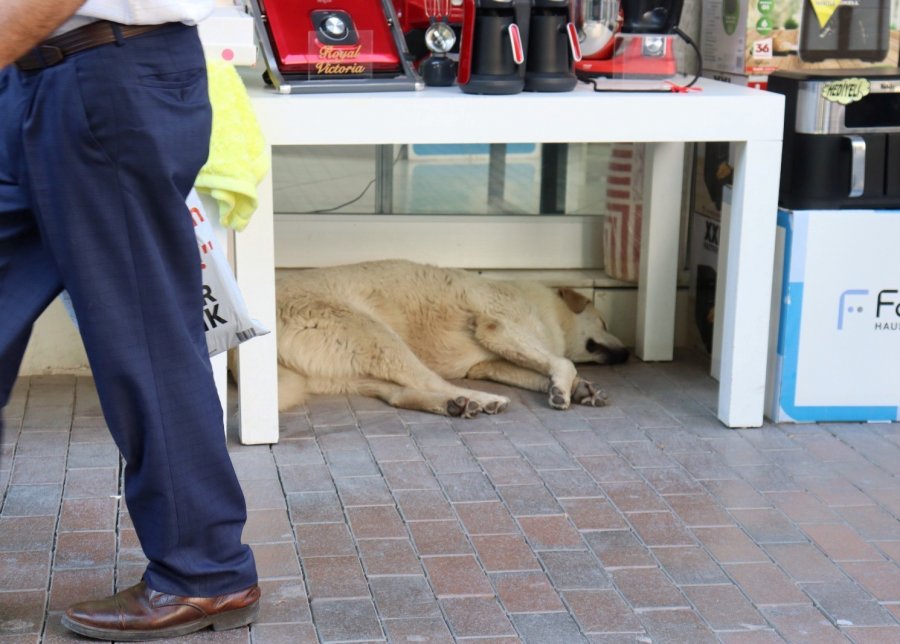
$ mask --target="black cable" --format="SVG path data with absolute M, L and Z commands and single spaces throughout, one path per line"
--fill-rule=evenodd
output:
M 697 71 L 696 71 L 693 79 L 686 85 L 683 87 L 688 88 L 694 85 L 700 77 L 702 70 L 702 55 L 700 49 L 693 39 L 676 25 L 673 30 L 673 32 L 680 36 L 688 45 L 692 47 L 697 56 Z
M 360 200 L 366 193 L 370 187 L 374 184 L 377 179 L 377 176 L 370 181 L 356 197 L 348 201 L 333 207 L 310 211 L 306 214 L 320 214 L 332 212 L 350 205 Z M 392 167 L 396 166 L 403 152 L 405 146 L 401 145 L 398 150 L 396 157 L 392 163 Z

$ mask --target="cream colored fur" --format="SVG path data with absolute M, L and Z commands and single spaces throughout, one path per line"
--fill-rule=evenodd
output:
M 551 407 L 566 409 L 573 397 L 581 404 L 604 405 L 605 394 L 578 376 L 573 362 L 621 361 L 627 353 L 619 340 L 607 332 L 605 322 L 587 298 L 567 289 L 552 289 L 534 282 L 491 280 L 470 272 L 396 260 L 390 260 L 326 268 L 291 271 L 282 274 L 277 281 L 278 318 L 279 394 L 281 410 L 301 403 L 307 394 L 358 394 L 377 397 L 395 406 L 469 418 L 481 412 L 498 413 L 507 407 L 509 398 L 456 386 L 448 379 L 485 379 L 548 393 Z

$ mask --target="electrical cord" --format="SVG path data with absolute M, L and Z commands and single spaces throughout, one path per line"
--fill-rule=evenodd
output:
M 333 212 L 357 202 L 362 198 L 377 179 L 376 177 L 369 181 L 359 194 L 354 198 L 341 204 L 328 208 L 326 208 L 309 211 L 309 214 L 321 214 Z M 392 163 L 392 167 L 396 166 L 405 148 L 402 144 L 399 148 L 396 156 Z
M 638 93 L 664 93 L 683 92 L 695 85 L 701 74 L 702 66 L 702 55 L 698 46 L 691 37 L 677 26 L 671 30 L 688 44 L 696 54 L 697 58 L 697 64 L 696 71 L 692 80 L 685 85 L 680 86 L 670 83 L 670 87 L 666 88 L 650 89 L 630 89 L 598 88 L 597 79 L 583 75 L 577 75 L 578 80 L 592 85 L 595 92 L 615 92 Z

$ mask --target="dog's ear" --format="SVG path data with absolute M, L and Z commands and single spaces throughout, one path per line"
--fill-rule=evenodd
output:
M 570 288 L 558 288 L 558 294 L 563 300 L 572 312 L 578 314 L 584 311 L 591 302 L 591 300 Z

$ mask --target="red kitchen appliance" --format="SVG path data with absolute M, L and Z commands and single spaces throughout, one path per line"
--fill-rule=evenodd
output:
M 412 90 L 422 89 L 424 85 L 414 68 L 391 0 L 249 0 L 266 66 L 265 79 L 281 93 L 358 92 Z
M 526 58 L 525 91 L 535 91 L 558 92 L 573 90 L 578 81 L 575 75 L 573 65 L 582 59 L 578 32 L 573 20 L 573 0 L 532 0 L 532 7 L 529 22 L 528 45 Z
M 575 65 L 578 75 L 589 77 L 636 78 L 660 79 L 675 76 L 677 72 L 676 62 L 673 49 L 674 39 L 672 35 L 677 28 L 683 5 L 683 0 L 585 0 L 581 17 L 582 49 L 583 59 Z
M 455 31 L 457 38 L 456 46 L 451 51 L 458 52 L 458 37 L 462 29 L 464 0 L 440 0 L 392 0 L 394 5 L 401 29 L 405 36 L 407 46 L 415 61 L 420 61 L 431 53 L 426 43 L 425 35 L 429 28 L 434 22 L 433 18 L 436 12 L 435 4 L 440 17 Z
M 525 55 L 527 48 L 531 0 L 464 0 L 463 24 L 460 43 L 457 82 L 462 92 L 478 94 L 513 94 L 523 90 L 525 83 Z

